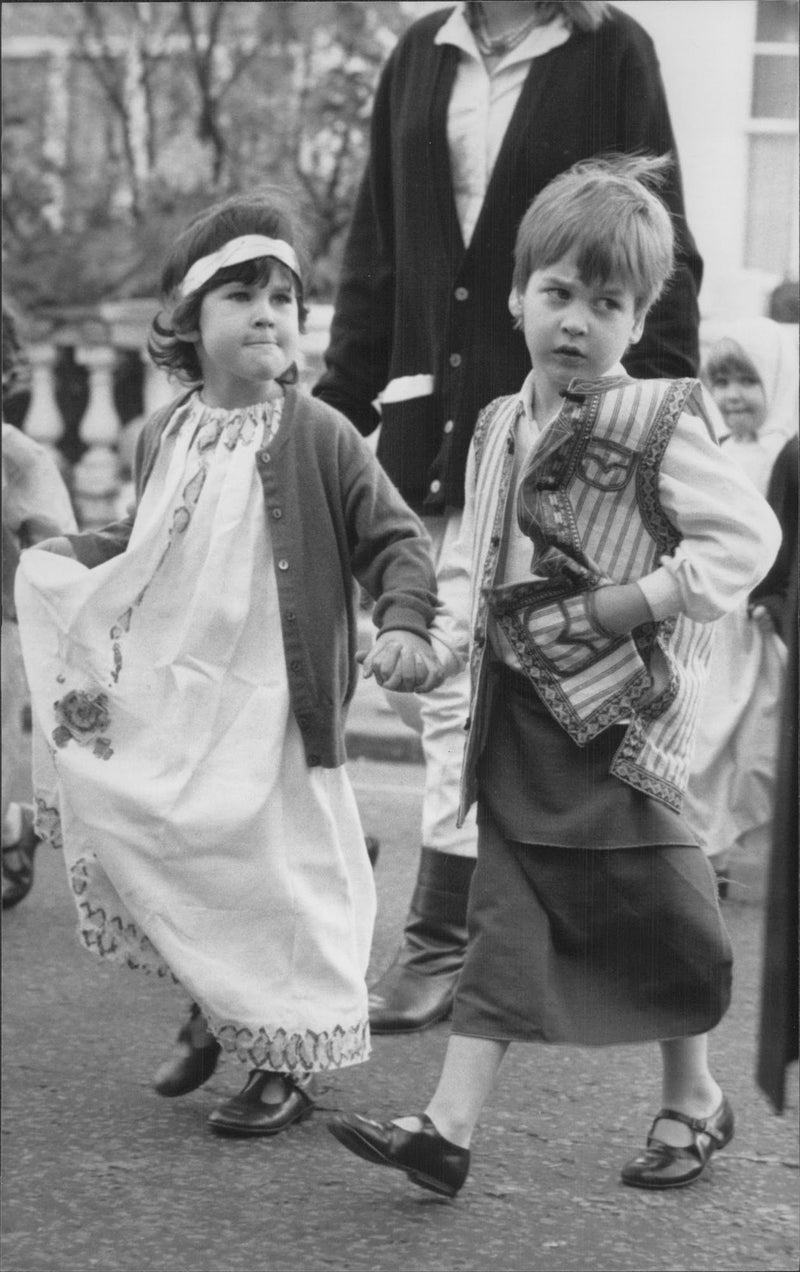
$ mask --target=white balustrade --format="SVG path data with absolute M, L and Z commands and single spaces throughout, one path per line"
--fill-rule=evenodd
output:
M 82 527 L 100 526 L 114 517 L 116 500 L 120 485 L 118 447 L 122 426 L 113 397 L 113 373 L 117 358 L 116 351 L 109 346 L 100 345 L 75 349 L 76 363 L 87 367 L 89 397 L 87 407 L 79 426 L 79 437 L 88 448 L 75 466 L 73 491 L 77 514 Z
M 26 347 L 31 369 L 30 401 L 22 426 L 24 432 L 34 440 L 54 451 L 64 434 L 64 422 L 57 402 L 55 388 L 55 364 L 59 353 L 53 344 L 35 343 Z

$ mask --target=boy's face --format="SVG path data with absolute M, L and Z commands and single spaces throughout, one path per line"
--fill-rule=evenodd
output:
M 583 282 L 572 253 L 546 268 L 532 272 L 524 293 L 512 292 L 509 304 L 513 315 L 520 318 L 535 377 L 545 395 L 557 396 L 566 389 L 573 378 L 592 379 L 602 377 L 618 362 L 629 346 L 641 337 L 645 318 L 637 313 L 636 298 L 630 284 L 613 279 L 603 284 Z
M 204 382 L 204 395 L 209 402 L 232 409 L 261 399 L 266 386 L 289 367 L 299 356 L 299 313 L 297 300 L 289 271 L 276 264 L 266 284 L 234 282 L 225 283 L 203 295 L 200 309 L 199 330 L 195 335 Z

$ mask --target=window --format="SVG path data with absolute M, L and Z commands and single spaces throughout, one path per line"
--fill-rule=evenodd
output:
M 748 172 L 748 207 L 745 240 L 745 266 L 782 276 L 797 275 L 798 207 L 799 202 L 797 141 L 798 125 L 798 0 L 757 0 L 755 16 L 755 44 L 753 64 Z

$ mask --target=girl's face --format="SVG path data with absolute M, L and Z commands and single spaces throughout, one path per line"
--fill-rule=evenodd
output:
M 274 390 L 274 380 L 297 359 L 299 351 L 299 311 L 291 273 L 276 262 L 267 284 L 247 284 L 235 281 L 227 282 L 205 294 L 201 302 L 198 331 L 192 338 L 197 341 L 199 359 L 203 374 L 203 397 L 207 404 L 231 409 L 266 400 Z
M 762 384 L 755 371 L 733 365 L 714 372 L 710 379 L 710 391 L 732 436 L 739 440 L 753 440 L 767 417 L 767 402 Z

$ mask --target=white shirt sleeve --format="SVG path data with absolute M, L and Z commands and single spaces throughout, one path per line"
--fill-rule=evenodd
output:
M 776 516 L 747 476 L 711 438 L 702 419 L 682 413 L 662 460 L 658 488 L 662 508 L 682 537 L 673 555 L 661 557 L 659 569 L 637 581 L 655 620 L 682 613 L 700 622 L 710 622 L 736 607 L 766 574 L 780 546 L 781 532 Z
M 464 667 L 468 659 L 470 639 L 472 549 L 473 544 L 475 471 L 474 449 L 471 445 L 468 456 L 465 479 L 465 503 L 458 535 L 446 542 L 437 567 L 437 579 L 439 607 L 428 633 L 435 651 L 447 675 L 452 674 Z

